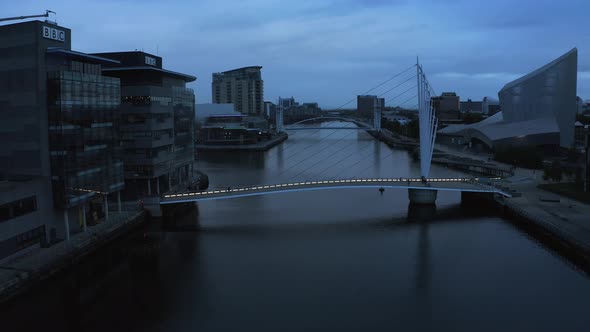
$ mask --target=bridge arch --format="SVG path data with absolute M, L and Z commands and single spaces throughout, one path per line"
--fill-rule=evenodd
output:
M 329 116 L 319 116 L 321 117 L 316 117 L 302 120 L 286 126 L 283 128 L 288 129 L 293 128 L 297 126 L 298 125 L 318 120 L 334 120 L 353 123 L 364 129 L 373 129 L 373 127 L 366 123 L 360 121 L 356 119 L 346 118 L 347 117 Z

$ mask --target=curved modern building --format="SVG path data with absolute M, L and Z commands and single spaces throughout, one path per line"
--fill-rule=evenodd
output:
M 566 148 L 571 146 L 574 141 L 574 125 L 577 106 L 576 101 L 577 79 L 577 49 L 575 48 L 540 68 L 520 78 L 505 85 L 498 93 L 502 112 L 495 115 L 481 122 L 470 125 L 453 125 L 443 129 L 438 133 L 463 136 L 468 141 L 478 140 L 494 150 L 503 146 L 525 145 L 529 146 L 556 145 Z

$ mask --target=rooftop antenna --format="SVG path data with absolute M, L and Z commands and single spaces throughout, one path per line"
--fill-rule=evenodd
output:
M 33 15 L 21 16 L 4 18 L 0 18 L 0 22 L 4 21 L 17 20 L 21 20 L 30 18 L 45 17 L 49 17 L 49 13 L 57 14 L 55 12 L 50 10 L 46 10 L 45 13 L 46 14 Z

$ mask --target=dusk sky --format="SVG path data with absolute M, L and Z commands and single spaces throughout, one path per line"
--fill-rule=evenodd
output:
M 110 0 L 75 1 L 1 0 L 3 17 L 38 14 L 48 9 L 58 12 L 55 18 L 59 24 L 73 30 L 72 49 L 84 52 L 124 51 L 136 49 L 163 56 L 165 68 L 198 76 L 198 80 L 190 85 L 195 91 L 197 103 L 211 102 L 211 73 L 245 66 L 260 65 L 265 83 L 265 100 L 276 102 L 277 98 L 293 96 L 300 102 L 317 101 L 323 109 L 337 107 L 415 63 L 417 55 L 436 92 L 455 91 L 464 99 L 480 100 L 484 96 L 495 96 L 504 84 L 545 64 L 574 47 L 578 47 L 578 96 L 590 100 L 590 26 L 588 19 L 590 0 L 506 0 L 484 1 L 469 0 L 425 1 L 399 0 L 313 0 L 284 1 L 266 0 L 208 1 Z M 371 93 L 380 94 L 400 81 L 394 80 Z M 394 97 L 399 89 L 384 95 L 387 100 Z M 387 103 L 393 105 L 406 99 L 402 98 Z M 409 71 L 401 80 L 412 75 Z

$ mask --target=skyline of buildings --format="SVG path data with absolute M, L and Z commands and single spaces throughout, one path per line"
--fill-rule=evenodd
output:
M 29 21 L 0 26 L 0 46 L 3 50 L 3 61 L 0 65 L 0 105 L 4 113 L 0 133 L 4 143 L 0 151 L 0 175 L 5 187 L 18 195 L 2 195 L 0 216 L 6 221 L 22 218 L 27 220 L 0 236 L 1 248 L 8 248 L 1 256 L 23 246 L 18 240 L 24 238 L 28 241 L 51 242 L 61 237 L 68 239 L 70 233 L 86 229 L 87 221 L 108 215 L 108 199 L 120 206 L 122 190 L 128 200 L 163 193 L 190 180 L 194 158 L 194 144 L 195 94 L 185 83 L 195 81 L 196 77 L 164 69 L 161 57 L 140 51 L 85 54 L 71 49 L 71 30 L 49 22 Z M 573 139 L 573 125 L 568 125 L 571 115 L 563 116 L 560 110 L 574 105 L 578 109 L 576 100 L 577 50 L 574 49 L 546 66 L 507 85 L 499 92 L 504 118 L 494 125 L 532 120 L 529 124 L 539 123 L 544 138 L 555 136 L 554 124 L 558 127 L 561 145 L 565 148 Z M 264 128 L 255 117 L 269 116 L 272 103 L 265 103 L 261 66 L 250 66 L 213 74 L 211 90 L 216 103 L 232 103 L 236 111 L 250 118 L 240 120 L 240 130 L 211 129 L 207 140 L 244 141 L 244 133 Z M 374 121 L 380 121 L 382 116 L 372 117 L 384 111 L 385 99 L 374 95 L 357 95 L 357 113 Z M 317 103 L 298 105 L 293 97 L 283 99 L 294 118 L 317 115 L 320 109 Z M 454 93 L 446 93 L 434 98 L 438 109 L 461 110 L 460 98 Z M 467 109 L 483 108 L 482 102 L 472 102 Z M 41 220 L 38 213 L 43 210 L 49 216 Z M 488 104 L 496 106 L 496 100 L 488 100 Z M 253 132 L 251 140 L 259 139 Z M 491 141 L 499 138 L 488 135 Z

